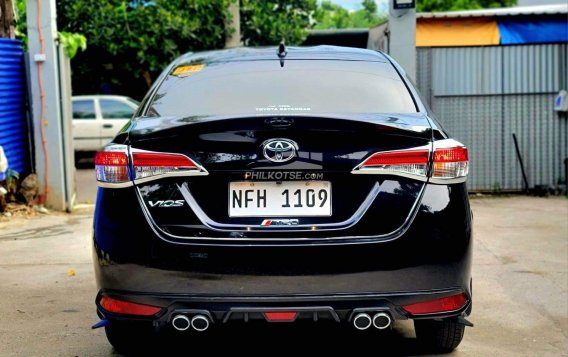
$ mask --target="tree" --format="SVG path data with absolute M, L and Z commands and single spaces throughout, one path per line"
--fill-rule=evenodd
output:
M 350 12 L 344 8 L 327 0 L 320 3 L 320 5 L 313 16 L 316 22 L 315 29 L 330 29 L 353 28 L 367 28 L 376 25 L 385 19 L 377 14 L 377 6 L 374 0 L 363 0 L 361 4 L 362 8 L 359 10 Z
M 227 31 L 226 23 L 229 17 L 228 5 L 235 0 L 56 0 L 58 31 L 85 35 L 88 46 L 86 51 L 77 53 L 72 62 L 73 75 L 72 80 L 74 94 L 118 93 L 140 98 L 144 95 L 149 86 L 163 68 L 176 57 L 185 52 L 224 48 Z M 241 22 L 242 40 L 247 45 L 276 45 L 283 39 L 288 44 L 299 44 L 306 38 L 308 29 L 314 25 L 313 14 L 317 7 L 317 0 L 241 0 Z M 23 16 L 18 23 L 19 32 L 25 40 L 25 20 Z M 25 7 L 25 0 L 13 0 L 18 2 L 18 10 Z M 76 38 L 72 39 L 66 43 L 76 43 Z
M 12 0 L 2 0 L 0 3 L 0 37 L 5 37 L 13 39 L 15 36 L 15 27 L 14 8 Z
M 190 51 L 219 48 L 224 46 L 226 32 L 225 25 L 229 0 L 155 0 L 151 1 L 143 0 L 128 1 L 124 0 L 57 0 L 58 26 L 60 31 L 80 33 L 86 37 L 89 46 L 86 52 L 78 54 L 72 62 L 73 74 L 73 87 L 75 93 L 94 93 L 105 92 L 122 93 L 141 98 L 157 75 L 169 62 L 183 53 Z
M 377 12 L 378 8 L 376 2 L 373 0 L 363 0 L 362 2 L 362 6 L 366 17 L 369 22 L 370 22 L 374 21 L 376 16 L 377 16 Z
M 487 8 L 508 7 L 516 5 L 517 0 L 418 0 L 417 5 L 417 12 L 424 12 L 449 11 L 461 10 L 478 9 Z
M 311 19 L 317 7 L 316 0 L 241 0 L 240 4 L 241 28 L 241 35 L 245 46 L 272 45 L 279 44 L 282 40 L 287 44 L 301 44 L 305 39 L 307 35 L 307 29 L 312 27 Z

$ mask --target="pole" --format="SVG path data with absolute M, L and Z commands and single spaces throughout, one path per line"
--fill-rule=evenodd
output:
M 512 133 L 512 135 L 516 151 L 516 154 L 519 161 L 522 174 L 524 183 L 524 189 L 525 193 L 529 194 L 529 186 L 527 177 L 525 171 L 523 160 L 520 151 L 516 135 L 515 133 Z
M 64 146 L 63 133 L 66 132 L 61 114 L 59 61 L 56 40 L 57 36 L 56 17 L 56 5 L 55 0 L 27 0 L 27 22 L 28 36 L 30 97 L 35 147 L 35 168 L 40 184 L 40 196 L 39 203 L 56 210 L 68 210 L 70 199 L 67 187 L 69 174 L 75 168 L 66 166 L 68 152 Z
M 394 9 L 394 0 L 389 0 L 389 55 L 393 57 L 404 69 L 407 75 L 412 81 L 416 81 L 416 13 L 415 8 L 399 9 Z

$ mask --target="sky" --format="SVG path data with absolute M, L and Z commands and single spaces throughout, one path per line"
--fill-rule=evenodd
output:
M 346 9 L 351 10 L 357 10 L 361 8 L 361 0 L 332 0 L 330 1 L 334 3 L 340 5 Z M 388 0 L 375 0 L 378 6 L 379 12 L 386 12 L 388 5 Z

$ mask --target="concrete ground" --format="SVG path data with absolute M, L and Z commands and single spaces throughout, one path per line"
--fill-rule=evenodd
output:
M 76 188 L 76 197 L 75 202 L 79 204 L 93 204 L 95 203 L 97 188 L 96 180 L 94 170 L 94 161 L 91 159 L 82 159 L 76 166 L 75 176 Z
M 568 356 L 568 200 L 564 198 L 503 197 L 499 198 L 472 198 L 475 219 L 474 294 L 474 310 L 470 319 L 476 327 L 467 329 L 463 342 L 451 356 Z M 96 292 L 91 261 L 90 237 L 93 212 L 88 208 L 70 215 L 54 214 L 32 219 L 19 218 L 7 223 L 0 223 L 0 356 L 116 356 L 106 341 L 103 329 L 91 330 L 90 326 L 97 321 L 93 302 Z M 294 353 L 304 344 L 321 352 L 342 353 L 348 355 L 372 352 L 377 355 L 421 355 L 415 340 L 411 323 L 405 322 L 397 324 L 392 334 L 359 334 L 331 326 L 294 328 L 289 325 L 253 327 L 244 326 L 197 338 L 191 333 L 185 337 L 163 342 L 169 346 L 166 352 L 159 350 L 153 355 L 183 355 L 226 351 L 232 353 L 243 351 L 253 355 L 268 355 L 278 352 Z

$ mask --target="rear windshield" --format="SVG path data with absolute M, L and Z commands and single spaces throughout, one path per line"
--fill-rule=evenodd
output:
M 377 113 L 411 113 L 417 111 L 411 96 L 399 76 L 390 63 L 376 62 L 324 60 L 287 60 L 282 68 L 279 60 L 261 60 L 205 64 L 191 67 L 192 70 L 180 75 L 168 75 L 151 102 L 147 115 L 152 116 L 179 116 L 244 114 L 248 115 L 261 114 Z M 182 67 L 177 73 L 184 72 Z M 172 73 L 176 73 L 175 67 Z

